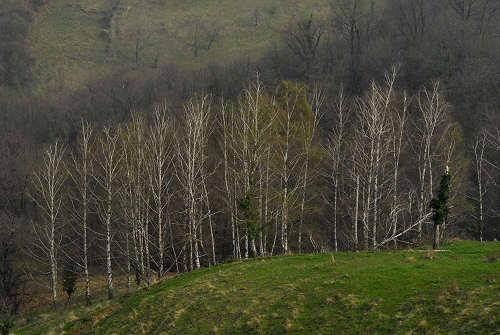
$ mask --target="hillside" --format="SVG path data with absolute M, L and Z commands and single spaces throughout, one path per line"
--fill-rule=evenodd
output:
M 27 40 L 30 53 L 37 56 L 33 71 L 40 87 L 60 85 L 61 81 L 73 88 L 80 88 L 88 79 L 107 75 L 118 66 L 153 67 L 168 63 L 192 66 L 203 65 L 216 61 L 222 63 L 241 58 L 256 59 L 278 42 L 280 33 L 292 18 L 312 14 L 319 18 L 325 17 L 328 7 L 328 0 L 299 1 L 271 0 L 254 0 L 165 1 L 157 0 L 138 1 L 132 0 L 85 0 L 76 2 L 69 0 L 52 0 L 45 3 L 35 15 Z
M 443 246 L 451 251 L 434 254 L 410 250 L 381 252 L 335 253 L 336 264 L 332 265 L 332 254 L 322 254 L 273 257 L 233 263 L 180 275 L 156 285 L 145 291 L 137 291 L 110 302 L 101 302 L 89 308 L 62 309 L 55 313 L 28 315 L 17 319 L 15 334 L 256 334 L 333 334 L 409 334 L 413 333 L 424 334 L 448 333 L 453 334 L 500 334 L 500 243 L 457 242 Z

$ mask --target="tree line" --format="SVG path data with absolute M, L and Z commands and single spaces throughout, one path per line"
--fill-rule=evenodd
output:
M 156 104 L 151 112 L 133 113 L 129 121 L 101 128 L 82 119 L 74 146 L 58 140 L 44 150 L 31 178 L 29 194 L 37 209 L 34 213 L 32 231 L 35 236 L 30 250 L 49 270 L 54 305 L 57 301 L 58 269 L 66 263 L 76 264 L 86 283 L 86 299 L 90 304 L 89 263 L 91 259 L 102 265 L 106 274 L 108 297 L 113 298 L 113 273 L 118 269 L 127 273 L 129 288 L 134 276 L 137 285 L 143 287 L 150 284 L 153 276 L 161 278 L 169 271 L 188 271 L 214 265 L 229 258 L 235 259 L 289 253 L 352 250 L 370 250 L 403 247 L 424 241 L 432 235 L 430 200 L 436 192 L 433 182 L 442 175 L 445 166 L 450 166 L 451 186 L 450 198 L 451 216 L 442 226 L 441 234 L 455 234 L 464 209 L 468 166 L 460 127 L 451 117 L 449 105 L 443 97 L 438 82 L 431 83 L 412 96 L 397 87 L 397 66 L 380 82 L 373 82 L 361 97 L 349 98 L 342 89 L 333 92 L 284 80 L 274 89 L 267 89 L 257 76 L 233 101 L 209 95 L 197 95 L 188 100 L 178 118 L 171 114 L 167 102 Z

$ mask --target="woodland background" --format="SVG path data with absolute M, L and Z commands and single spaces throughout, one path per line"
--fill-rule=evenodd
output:
M 147 285 L 153 274 L 187 270 L 235 258 L 260 254 L 403 247 L 428 241 L 433 228 L 424 215 L 446 164 L 452 173 L 451 215 L 442 236 L 490 240 L 500 237 L 498 171 L 500 84 L 500 4 L 494 0 L 405 1 L 336 0 L 307 2 L 263 1 L 177 1 L 145 1 L 140 6 L 128 1 L 89 1 L 76 4 L 62 0 L 4 1 L 0 4 L 0 221 L 3 283 L 18 283 L 3 287 L 2 313 L 16 313 L 22 300 L 19 291 L 27 268 L 33 269 L 33 275 L 54 288 L 65 266 L 84 277 L 83 254 L 87 255 L 87 267 L 96 273 L 134 273 L 138 285 Z M 55 253 L 50 254 L 50 238 L 36 227 L 48 227 L 46 213 L 37 204 L 38 192 L 51 183 L 43 180 L 49 149 L 53 150 L 65 148 L 59 171 L 66 175 L 61 181 L 60 205 L 53 237 Z M 159 197 L 169 201 L 160 221 L 154 207 L 155 189 L 149 179 L 155 166 L 146 165 L 154 151 L 152 136 L 164 121 L 169 164 L 164 166 L 169 186 Z M 78 180 L 73 158 L 81 163 L 82 125 L 93 128 L 89 153 L 93 161 L 89 181 L 88 237 L 83 237 L 81 223 Z M 106 213 L 106 156 L 114 143 L 118 160 L 111 209 Z M 192 162 L 185 156 L 190 137 L 201 139 Z M 137 205 L 129 214 L 123 204 L 128 200 Z M 195 178 L 187 181 L 189 167 L 193 168 Z M 166 229 L 159 234 L 158 221 Z

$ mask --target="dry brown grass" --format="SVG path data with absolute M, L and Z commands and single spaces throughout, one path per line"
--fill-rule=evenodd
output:
M 52 296 L 50 290 L 46 285 L 48 282 L 46 277 L 35 277 L 27 283 L 26 292 L 30 293 L 28 297 L 23 301 L 20 312 L 22 314 L 36 312 L 43 312 L 52 309 Z M 94 301 L 107 298 L 107 281 L 105 275 L 90 275 L 90 286 L 91 298 Z M 119 297 L 128 292 L 127 283 L 127 274 L 113 273 L 113 285 L 115 297 Z M 76 283 L 76 290 L 71 299 L 71 305 L 83 304 L 85 301 L 85 289 L 83 280 L 79 279 Z M 62 285 L 58 285 L 58 304 L 66 304 L 66 295 L 62 289 Z M 175 276 L 175 273 L 169 273 L 165 275 L 165 279 Z M 131 290 L 137 290 L 133 277 L 132 282 Z M 62 282 L 61 277 L 58 282 Z M 152 283 L 156 282 L 152 279 Z
M 70 311 L 72 312 L 68 313 L 67 318 L 70 321 L 74 321 L 78 319 L 79 318 L 75 315 L 74 311 Z
M 290 330 L 291 329 L 293 325 L 293 321 L 289 319 L 286 320 L 286 326 L 285 324 L 286 330 Z
M 500 256 L 499 255 L 492 251 L 487 255 L 487 261 L 490 262 L 496 262 L 500 260 Z
M 43 285 L 48 284 L 47 278 L 43 277 L 34 277 L 31 281 L 27 283 L 26 291 L 30 293 L 29 297 L 24 301 L 20 311 L 22 314 L 27 313 L 46 311 L 52 309 L 52 297 L 50 289 Z M 92 299 L 94 299 L 107 296 L 106 286 L 107 284 L 105 275 L 96 275 L 90 277 L 90 290 Z M 113 274 L 113 283 L 115 296 L 119 297 L 127 291 L 127 275 Z M 76 281 L 76 290 L 71 299 L 72 304 L 84 303 L 85 299 L 84 294 L 85 294 L 84 281 L 80 279 Z M 59 304 L 66 304 L 66 295 L 62 289 L 62 285 L 58 285 L 58 289 L 57 291 Z M 62 283 L 62 278 L 58 280 Z
M 453 280 L 447 287 L 447 291 L 453 294 L 455 294 L 459 292 L 459 289 L 458 284 L 456 280 Z
M 425 254 L 425 259 L 432 260 L 435 258 L 435 254 L 434 251 L 430 250 L 427 250 Z
M 110 307 L 103 310 L 97 314 L 93 316 L 94 325 L 98 323 L 97 322 L 106 317 L 112 313 L 118 308 L 119 304 L 120 303 L 116 303 L 116 304 L 110 306 Z
M 176 312 L 174 316 L 176 322 L 185 311 L 185 309 L 183 308 L 177 311 Z
M 444 314 L 448 314 L 450 313 L 450 309 L 440 305 L 439 305 L 437 306 L 436 307 L 436 312 L 442 313 Z
M 487 276 L 485 280 L 487 282 L 485 283 L 492 284 L 496 283 L 496 279 L 492 277 L 488 276 Z
M 428 327 L 428 322 L 424 319 L 425 320 L 421 320 L 418 325 L 418 327 L 424 329 Z

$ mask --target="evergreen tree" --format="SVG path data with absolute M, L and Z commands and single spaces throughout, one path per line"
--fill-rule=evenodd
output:
M 438 193 L 438 197 L 431 200 L 430 205 L 433 213 L 434 229 L 434 238 L 433 249 L 439 249 L 439 245 L 440 225 L 446 222 L 448 215 L 449 211 L 448 204 L 449 195 L 450 177 L 447 166 L 445 172 L 441 179 L 439 192 Z
M 256 207 L 255 200 L 255 182 L 251 176 L 249 182 L 249 187 L 245 195 L 239 202 L 239 206 L 241 210 L 242 215 L 241 222 L 246 226 L 247 230 L 248 237 L 250 241 L 254 255 L 257 256 L 255 241 L 260 230 L 259 224 L 258 223 L 259 219 Z

